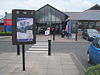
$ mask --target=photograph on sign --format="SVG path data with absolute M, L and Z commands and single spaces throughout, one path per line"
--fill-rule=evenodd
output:
M 34 38 L 33 37 L 33 18 L 22 17 L 18 17 L 16 18 L 17 28 L 17 42 L 32 42 Z

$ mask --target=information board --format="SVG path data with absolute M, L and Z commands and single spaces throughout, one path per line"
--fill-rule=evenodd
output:
M 12 27 L 13 25 L 12 30 L 13 28 L 12 33 L 12 42 L 14 45 L 19 44 L 35 44 L 36 42 L 35 27 L 36 27 L 35 18 L 35 11 L 31 10 L 19 10 L 16 9 L 12 10 L 12 25 L 13 23 Z

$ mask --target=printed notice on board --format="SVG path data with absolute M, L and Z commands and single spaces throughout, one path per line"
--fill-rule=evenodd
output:
M 33 39 L 33 18 L 28 18 L 24 17 L 26 18 L 21 17 L 17 17 L 16 21 L 17 19 L 17 42 L 31 42 Z

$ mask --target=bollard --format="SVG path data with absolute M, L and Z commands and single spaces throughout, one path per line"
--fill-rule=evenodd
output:
M 53 42 L 55 39 L 55 33 L 53 33 Z
M 51 56 L 51 40 L 48 40 L 48 56 Z
M 77 31 L 76 34 L 75 41 L 77 41 Z
M 17 45 L 17 55 L 20 55 L 20 45 Z

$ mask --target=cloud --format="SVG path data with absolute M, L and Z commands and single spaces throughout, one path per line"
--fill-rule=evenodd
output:
M 62 11 L 81 11 L 85 10 L 94 5 L 91 1 L 92 0 L 4 0 L 0 2 L 0 13 L 4 13 L 5 11 L 10 12 L 11 12 L 12 9 L 27 9 L 36 10 L 47 4 L 49 4 L 58 9 Z
M 93 4 L 93 3 L 87 0 L 67 0 L 69 1 L 65 0 L 60 0 L 56 2 L 53 4 L 53 5 L 59 9 L 63 11 L 80 11 L 85 10 L 94 5 Z

